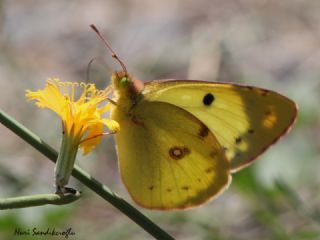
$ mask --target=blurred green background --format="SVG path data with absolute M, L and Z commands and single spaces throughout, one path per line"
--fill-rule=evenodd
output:
M 130 73 L 141 80 L 167 78 L 230 81 L 263 87 L 278 91 L 296 101 L 300 109 L 298 120 L 292 132 L 264 154 L 250 167 L 234 175 L 231 187 L 217 199 L 197 208 L 181 212 L 141 211 L 175 237 L 181 239 L 320 239 L 320 107 L 320 1 L 277 0 L 197 0 L 173 0 L 153 1 L 145 0 L 39 1 L 5 1 L 0 2 L 0 96 L 1 108 L 58 150 L 60 142 L 61 128 L 59 120 L 52 112 L 40 110 L 25 100 L 25 89 L 35 90 L 44 87 L 47 77 L 58 77 L 65 81 L 85 81 L 87 64 L 93 57 L 97 57 L 90 72 L 90 80 L 102 88 L 109 84 L 111 71 L 118 68 L 103 45 L 89 27 L 92 22 L 107 36 L 113 47 L 126 64 Z M 57 207 L 49 206 L 0 212 L 0 239 L 34 239 L 30 237 L 13 236 L 15 228 L 25 229 L 54 227 L 60 231 L 71 227 L 76 234 L 72 239 L 152 239 L 152 237 L 112 206 L 74 180 L 69 184 L 83 191 L 83 198 L 71 205 Z M 4 127 L 0 125 L 0 197 L 53 192 L 53 164 L 35 150 Z M 86 159 L 79 155 L 77 163 L 128 201 L 132 202 L 119 177 L 113 139 L 108 136 Z M 60 239 L 46 237 L 36 239 Z

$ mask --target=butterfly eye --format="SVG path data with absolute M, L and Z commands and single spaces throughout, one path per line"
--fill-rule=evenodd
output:
M 120 87 L 123 87 L 124 88 L 128 86 L 130 81 L 129 80 L 127 77 L 122 77 L 119 82 L 120 83 Z

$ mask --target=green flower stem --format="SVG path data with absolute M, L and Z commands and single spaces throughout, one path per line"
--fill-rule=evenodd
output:
M 2 199 L 1 197 L 0 200 L 0 210 L 16 208 L 22 208 L 29 207 L 40 206 L 48 204 L 55 205 L 61 205 L 70 203 L 75 201 L 80 198 L 81 195 L 79 191 L 75 194 L 60 195 L 58 194 L 44 194 L 25 196 L 15 197 Z
M 175 239 L 167 233 L 145 216 L 135 208 L 114 193 L 106 186 L 101 183 L 95 179 L 86 172 L 76 165 L 75 165 L 72 172 L 73 176 L 85 185 L 104 199 L 106 200 L 126 215 L 131 219 L 137 224 L 150 234 L 157 239 Z M 11 130 L 35 148 L 55 163 L 58 155 L 56 151 L 47 144 L 36 135 L 29 130 L 18 122 L 0 110 L 0 119 L 1 123 Z

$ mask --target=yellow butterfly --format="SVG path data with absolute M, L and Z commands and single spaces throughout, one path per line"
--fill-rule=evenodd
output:
M 172 80 L 159 80 L 143 83 L 132 78 L 121 61 L 112 50 L 113 56 L 122 64 L 123 71 L 113 72 L 112 77 L 112 82 L 115 92 L 114 105 L 110 116 L 120 124 L 120 130 L 116 135 L 117 150 L 121 174 L 123 181 L 134 201 L 145 208 L 166 210 L 177 209 L 183 209 L 201 204 L 216 196 L 225 190 L 231 182 L 231 174 L 248 165 L 289 130 L 295 121 L 297 114 L 297 105 L 291 100 L 275 92 L 255 87 L 224 83 L 200 81 Z

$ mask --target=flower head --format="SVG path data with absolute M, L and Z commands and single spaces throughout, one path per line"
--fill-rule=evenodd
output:
M 97 90 L 94 84 L 77 83 L 67 82 L 62 82 L 58 79 L 48 79 L 45 89 L 33 92 L 29 90 L 26 91 L 26 96 L 28 100 L 35 100 L 38 107 L 43 108 L 48 108 L 55 112 L 61 118 L 63 125 L 63 130 L 64 134 L 72 139 L 72 145 L 82 148 L 84 153 L 85 154 L 89 153 L 100 141 L 103 134 L 103 128 L 104 126 L 108 127 L 111 131 L 115 132 L 119 130 L 119 124 L 114 120 L 103 118 L 103 114 L 110 109 L 110 104 L 107 104 L 102 107 L 97 106 L 105 100 L 110 92 L 109 88 L 102 90 Z M 81 89 L 80 95 L 76 101 L 77 89 Z

